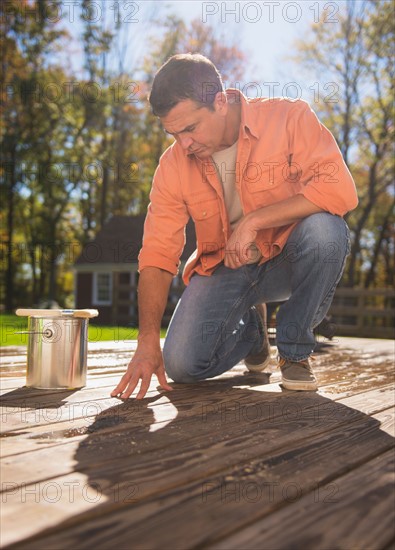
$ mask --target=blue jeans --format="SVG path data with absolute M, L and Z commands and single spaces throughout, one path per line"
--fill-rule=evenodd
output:
M 230 369 L 251 353 L 257 353 L 261 348 L 263 340 L 255 304 L 270 302 L 286 301 L 277 312 L 277 347 L 281 357 L 295 361 L 304 360 L 311 354 L 315 346 L 314 328 L 322 321 L 330 306 L 336 287 L 340 280 L 350 248 L 349 230 L 343 218 L 326 213 L 319 213 L 310 216 L 301 221 L 292 232 L 281 254 L 261 265 L 255 264 L 246 265 L 236 269 L 230 269 L 221 264 L 211 276 L 194 275 L 179 300 L 168 329 L 163 352 L 166 373 L 176 382 L 188 383 L 216 376 Z

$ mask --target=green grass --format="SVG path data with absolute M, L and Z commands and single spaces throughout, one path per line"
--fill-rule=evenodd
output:
M 24 334 L 14 334 L 17 332 L 27 330 L 27 317 L 19 317 L 15 315 L 7 314 L 1 314 L 0 317 L 0 346 L 14 346 L 27 345 L 28 339 L 28 335 Z M 111 341 L 121 342 L 121 341 L 137 339 L 139 329 L 130 327 L 108 326 L 100 326 L 90 323 L 88 331 L 88 342 Z M 161 329 L 161 338 L 165 337 L 166 329 Z

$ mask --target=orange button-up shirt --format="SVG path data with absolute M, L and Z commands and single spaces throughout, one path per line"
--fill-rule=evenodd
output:
M 319 120 L 308 104 L 302 100 L 293 100 L 286 98 L 248 99 L 237 90 L 227 90 L 227 95 L 232 94 L 241 104 L 241 121 L 237 156 L 235 185 L 245 214 L 295 195 L 300 194 L 325 211 L 341 216 L 356 207 L 358 201 L 354 182 L 333 136 Z M 144 230 L 143 245 L 139 255 L 139 271 L 150 265 L 177 274 L 181 256 L 185 243 L 185 227 L 190 217 L 194 220 L 197 239 L 197 248 L 185 265 L 183 278 L 186 285 L 194 272 L 204 275 L 211 275 L 217 266 L 223 261 L 227 243 L 231 230 L 224 202 L 223 189 L 212 160 L 208 159 L 201 160 L 194 155 L 187 152 L 175 141 L 163 154 L 154 176 Z M 265 262 L 280 253 L 296 223 L 260 230 L 255 241 L 262 254 L 261 263 Z

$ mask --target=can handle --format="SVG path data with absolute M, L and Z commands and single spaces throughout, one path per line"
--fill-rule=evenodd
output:
M 81 310 L 67 309 L 62 310 L 60 309 L 28 309 L 20 308 L 15 311 L 17 316 L 30 316 L 49 317 L 53 317 L 54 315 L 75 317 L 76 318 L 90 318 L 98 316 L 98 310 L 94 309 L 79 309 Z
M 47 338 L 51 338 L 53 335 L 54 334 L 52 330 L 48 328 L 43 331 L 32 331 L 26 330 L 28 331 L 22 331 L 14 332 L 14 334 L 41 334 L 45 337 Z

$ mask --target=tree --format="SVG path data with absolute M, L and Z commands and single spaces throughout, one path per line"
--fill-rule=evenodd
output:
M 36 304 L 45 299 L 63 301 L 70 299 L 71 291 L 67 274 L 81 247 L 114 214 L 144 213 L 148 203 L 152 177 L 162 152 L 171 143 L 150 111 L 147 96 L 155 71 L 169 56 L 178 51 L 200 50 L 214 60 L 227 77 L 240 78 L 243 55 L 235 46 L 218 39 L 213 29 L 194 21 L 190 28 L 177 18 L 168 18 L 163 28 L 163 36 L 155 42 L 142 67 L 137 65 L 135 51 L 153 16 L 160 12 L 162 6 L 153 3 L 145 15 L 144 22 L 135 27 L 125 25 L 117 13 L 109 11 L 115 7 L 104 0 L 97 0 L 103 16 L 97 21 L 85 16 L 81 22 L 81 37 L 72 37 L 46 16 L 55 3 L 61 4 L 61 0 L 14 0 L 0 5 L 2 58 L 2 98 L 1 111 L 2 131 L 1 184 L 5 200 L 0 207 L 1 235 L 5 243 L 3 265 L 6 309 L 12 311 L 14 298 L 22 305 Z M 64 61 L 60 63 L 52 55 L 60 49 L 67 50 L 71 40 L 77 40 L 84 53 L 83 75 L 77 77 Z M 89 1 L 82 0 L 81 15 L 89 11 Z
M 339 24 L 332 24 L 322 21 L 311 28 L 311 36 L 298 42 L 297 62 L 316 75 L 324 74 L 339 91 L 335 99 L 319 103 L 317 108 L 324 122 L 334 134 L 345 159 L 355 179 L 360 200 L 359 207 L 346 217 L 352 232 L 352 247 L 343 282 L 350 286 L 360 285 L 369 286 L 385 284 L 384 279 L 392 279 L 389 273 L 383 279 L 376 265 L 383 258 L 384 247 L 390 238 L 388 228 L 393 222 L 393 211 L 379 205 L 393 203 L 392 191 L 394 167 L 394 109 L 391 89 L 394 75 L 393 50 L 394 29 L 391 2 L 381 2 L 367 1 L 359 4 L 353 0 L 344 5 L 344 14 L 337 14 Z
M 7 311 L 11 311 L 13 307 L 15 276 L 15 234 L 20 229 L 15 216 L 19 193 L 23 189 L 24 161 L 40 152 L 39 140 L 37 141 L 36 115 L 42 115 L 40 97 L 42 93 L 41 69 L 48 55 L 53 51 L 54 45 L 64 32 L 53 29 L 45 15 L 48 7 L 48 0 L 38 0 L 32 4 L 26 0 L 12 1 L 0 5 L 2 60 L 1 90 L 2 96 L 2 109 L 1 113 L 2 123 L 2 185 L 6 200 L 3 206 L 7 224 L 5 229 L 7 254 L 5 305 Z M 43 117 L 49 122 L 52 116 Z

